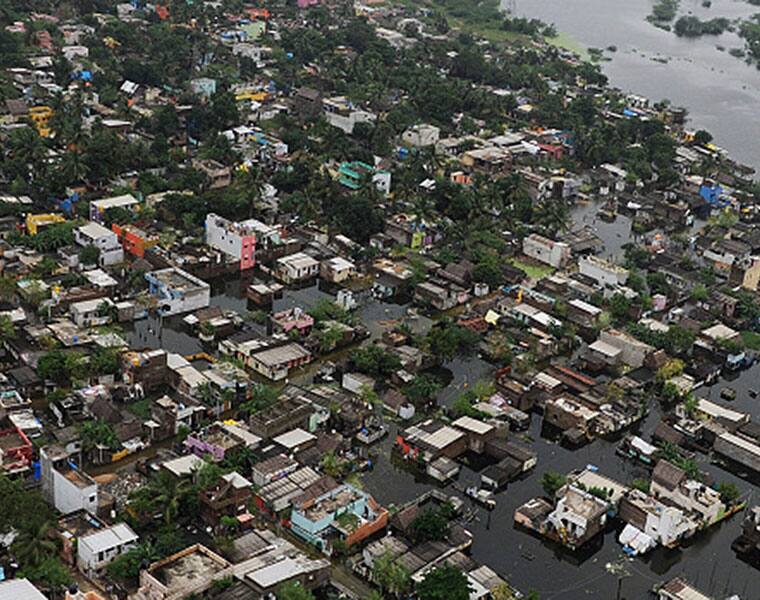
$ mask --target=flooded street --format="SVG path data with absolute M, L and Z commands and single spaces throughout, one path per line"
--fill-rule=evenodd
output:
M 617 577 L 607 571 L 606 564 L 623 558 L 622 547 L 617 541 L 618 531 L 610 531 L 584 551 L 575 554 L 512 526 L 514 509 L 541 492 L 541 475 L 548 470 L 564 473 L 596 464 L 602 473 L 627 483 L 649 475 L 645 468 L 615 455 L 617 441 L 599 440 L 573 451 L 542 435 L 540 415 L 534 415 L 528 432 L 509 434 L 517 441 L 533 448 L 538 454 L 537 468 L 496 495 L 497 506 L 491 513 L 473 504 L 468 511 L 476 515 L 465 524 L 474 533 L 473 559 L 488 565 L 524 592 L 535 587 L 542 600 L 613 599 L 617 589 Z M 682 550 L 659 549 L 643 558 L 624 561 L 629 577 L 624 578 L 622 598 L 643 600 L 654 584 L 681 574 L 698 587 L 721 598 L 733 592 L 749 599 L 759 571 L 735 558 L 730 546 L 740 532 L 741 514 L 697 536 Z M 390 435 L 371 450 L 378 454 L 374 470 L 361 477 L 365 487 L 383 505 L 397 505 L 412 500 L 437 483 L 411 470 L 391 452 L 398 424 L 391 424 Z M 136 322 L 128 335 L 133 346 L 160 347 L 186 355 L 201 351 L 205 348 L 184 326 L 179 316 L 163 320 L 147 319 Z M 623 245 L 630 238 L 631 220 L 621 216 L 609 224 L 595 217 L 600 203 L 578 205 L 573 209 L 574 229 L 590 224 L 605 243 L 604 255 L 620 261 Z M 476 356 L 453 359 L 443 367 L 450 382 L 438 395 L 439 406 L 447 406 L 477 381 L 493 379 L 494 366 Z M 431 321 L 425 316 L 409 316 L 408 306 L 368 300 L 356 313 L 375 339 L 401 318 L 416 330 L 425 330 Z M 760 419 L 760 400 L 749 397 L 749 389 L 760 389 L 760 364 L 734 377 L 698 391 L 698 395 L 719 401 L 720 390 L 728 384 L 737 390 L 737 398 L 730 407 L 751 412 L 754 419 Z M 244 292 L 249 281 L 230 278 L 214 282 L 211 304 L 235 310 L 244 316 L 250 309 Z M 321 299 L 334 297 L 316 285 L 288 291 L 275 304 L 275 310 L 298 306 L 308 309 Z M 699 457 L 701 468 L 710 473 L 716 483 L 732 481 L 745 493 L 752 488 L 750 483 Z M 660 407 L 652 399 L 649 413 L 635 429 L 648 441 L 661 416 Z M 462 485 L 479 484 L 479 474 L 465 465 L 456 482 Z M 318 362 L 291 377 L 293 382 L 310 383 Z M 452 494 L 459 494 L 450 484 L 446 489 Z M 338 359 L 348 352 L 340 351 Z
M 604 52 L 612 61 L 600 63 L 612 86 L 659 101 L 665 99 L 688 109 L 691 127 L 707 129 L 713 134 L 718 144 L 728 150 L 732 157 L 755 167 L 760 167 L 760 147 L 757 143 L 760 132 L 760 122 L 755 116 L 760 97 L 760 74 L 756 67 L 730 55 L 727 50 L 743 47 L 744 43 L 735 33 L 727 32 L 717 36 L 706 35 L 698 38 L 679 38 L 674 33 L 661 30 L 644 20 L 655 2 L 650 0 L 508 0 L 502 0 L 503 8 L 512 7 L 518 16 L 540 19 L 548 23 L 554 23 L 558 32 L 565 34 L 584 48 L 592 47 L 602 49 L 615 46 L 617 52 Z M 723 17 L 730 19 L 747 18 L 757 12 L 757 8 L 746 2 L 734 0 L 712 0 L 710 8 L 703 6 L 701 0 L 681 0 L 679 14 L 692 14 L 704 19 Z

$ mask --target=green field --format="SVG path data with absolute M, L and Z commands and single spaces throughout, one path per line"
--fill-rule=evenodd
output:
M 524 271 L 530 279 L 538 280 L 542 279 L 553 273 L 555 269 L 547 265 L 530 264 L 513 258 L 510 263 L 514 266 Z

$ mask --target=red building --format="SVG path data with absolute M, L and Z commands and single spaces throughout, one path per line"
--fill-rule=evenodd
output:
M 7 474 L 19 473 L 26 470 L 31 467 L 33 452 L 33 447 L 31 442 L 25 434 L 21 430 L 14 426 L 9 428 L 0 430 L 0 470 Z

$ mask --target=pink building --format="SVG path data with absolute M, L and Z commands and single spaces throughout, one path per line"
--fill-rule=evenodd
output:
M 256 237 L 256 226 L 247 222 L 237 223 L 226 219 L 213 213 L 208 213 L 205 223 L 206 235 L 206 244 L 240 261 L 240 270 L 246 270 L 251 268 L 255 265 Z
M 293 330 L 298 331 L 303 337 L 309 334 L 314 324 L 314 318 L 300 308 L 297 307 L 292 309 L 282 311 L 272 314 L 270 318 L 274 332 L 288 333 Z
M 316 6 L 319 4 L 319 0 L 297 0 L 297 6 L 302 9 L 307 8 L 314 6 Z

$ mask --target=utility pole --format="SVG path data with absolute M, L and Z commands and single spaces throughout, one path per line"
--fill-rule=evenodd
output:
M 632 575 L 628 570 L 625 563 L 627 559 L 621 558 L 616 561 L 608 563 L 604 566 L 607 572 L 617 577 L 618 582 L 617 589 L 616 600 L 621 600 L 622 587 L 623 579 Z

